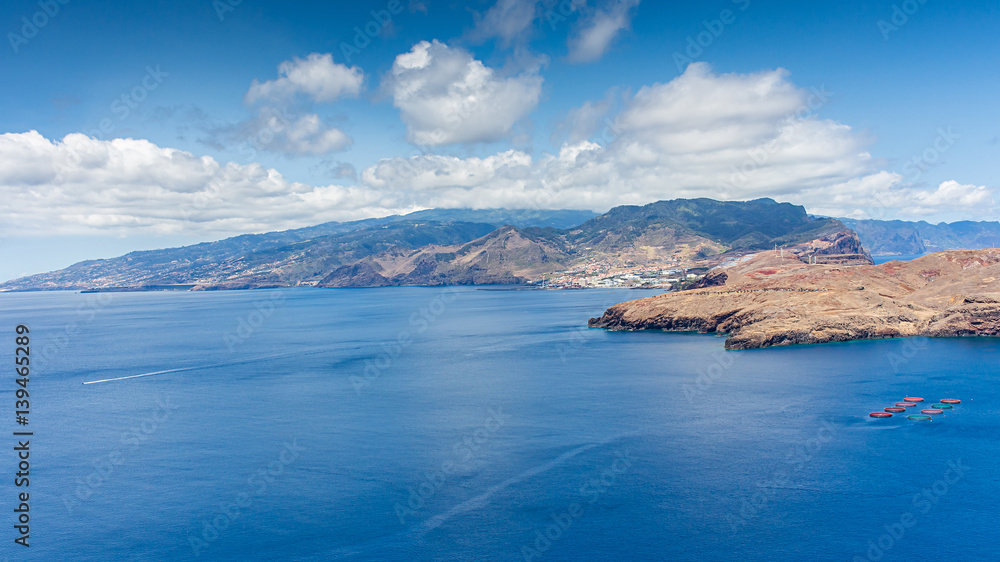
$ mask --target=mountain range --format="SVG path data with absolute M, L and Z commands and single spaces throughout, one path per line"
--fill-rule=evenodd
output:
M 992 247 L 1000 240 L 1000 222 L 967 222 L 934 225 L 924 222 L 856 220 L 808 216 L 803 207 L 767 199 L 742 202 L 705 199 L 679 199 L 638 206 L 618 206 L 603 214 L 571 210 L 433 209 L 402 215 L 347 222 L 333 222 L 294 230 L 237 236 L 218 241 L 175 248 L 133 252 L 116 258 L 84 261 L 59 270 L 0 283 L 0 290 L 103 290 L 169 288 L 228 289 L 293 286 L 341 287 L 458 284 L 509 284 L 538 280 L 557 273 L 600 266 L 609 269 L 713 265 L 731 256 L 782 246 L 804 260 L 849 263 L 871 263 L 870 255 L 922 254 L 932 250 Z
M 891 221 L 873 220 L 839 219 L 847 226 L 856 232 L 867 249 L 874 255 L 921 255 L 927 253 L 947 250 L 992 248 L 1000 246 L 1000 222 L 984 222 L 962 221 L 951 223 L 932 224 L 925 221 L 914 222 L 895 220 Z
M 620 206 L 600 215 L 585 211 L 499 210 L 429 210 L 405 215 L 342 223 L 329 223 L 302 229 L 233 237 L 224 240 L 171 249 L 135 252 L 116 258 L 81 262 L 61 270 L 0 283 L 0 290 L 100 289 L 189 286 L 207 290 L 287 286 L 347 287 L 364 286 L 521 283 L 561 271 L 597 264 L 619 267 L 664 266 L 781 246 L 798 248 L 802 255 L 850 256 L 871 262 L 854 233 L 837 219 L 809 217 L 801 206 L 765 199 L 743 202 L 726 202 L 707 199 L 681 199 L 638 206 Z

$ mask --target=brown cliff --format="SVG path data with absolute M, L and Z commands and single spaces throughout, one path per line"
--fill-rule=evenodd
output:
M 781 257 L 766 251 L 730 266 L 713 270 L 708 277 L 721 284 L 631 301 L 611 307 L 599 318 L 592 318 L 588 325 L 616 330 L 653 329 L 727 334 L 726 349 L 745 349 L 784 345 L 914 336 L 1000 336 L 1000 251 L 984 249 L 938 252 L 910 262 L 894 261 L 879 265 L 808 264 L 792 254 Z

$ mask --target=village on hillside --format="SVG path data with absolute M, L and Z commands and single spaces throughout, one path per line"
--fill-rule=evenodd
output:
M 528 283 L 546 289 L 626 288 L 638 288 L 678 290 L 701 278 L 709 268 L 705 264 L 688 261 L 677 261 L 660 264 L 638 264 L 630 260 L 619 260 L 609 261 L 595 260 L 581 267 L 545 275 L 542 279 L 532 280 Z

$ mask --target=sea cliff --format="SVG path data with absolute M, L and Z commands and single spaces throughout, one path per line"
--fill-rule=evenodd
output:
M 699 288 L 621 303 L 608 309 L 600 318 L 591 318 L 588 326 L 619 330 L 692 331 L 727 334 L 726 349 L 748 349 L 784 345 L 914 336 L 1000 336 L 1000 251 L 984 249 L 939 252 L 908 262 L 894 261 L 879 265 L 809 264 L 793 256 L 765 252 L 709 271 Z

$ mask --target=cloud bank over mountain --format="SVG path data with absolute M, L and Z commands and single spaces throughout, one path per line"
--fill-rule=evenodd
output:
M 360 171 L 356 184 L 315 186 L 287 180 L 279 171 L 252 164 L 225 163 L 140 139 L 97 140 L 77 133 L 50 140 L 36 132 L 0 134 L 0 193 L 8 203 L 2 216 L 6 230 L 24 233 L 33 229 L 50 233 L 200 231 L 219 235 L 280 229 L 436 207 L 570 208 L 603 211 L 620 204 L 641 204 L 661 199 L 703 197 L 738 200 L 771 197 L 804 205 L 812 213 L 862 218 L 917 217 L 948 211 L 980 217 L 996 208 L 992 189 L 951 179 L 933 187 L 905 184 L 901 175 L 883 170 L 866 149 L 867 139 L 847 125 L 819 117 L 832 94 L 820 88 L 800 89 L 782 68 L 746 74 L 720 74 L 698 62 L 672 81 L 650 84 L 625 97 L 619 110 L 602 121 L 597 116 L 612 109 L 599 99 L 569 112 L 574 132 L 555 154 L 512 149 L 475 157 L 426 153 L 409 157 L 387 157 Z M 433 146 L 503 139 L 535 108 L 541 95 L 542 75 L 530 72 L 503 77 L 463 49 L 436 42 L 422 42 L 397 57 L 384 83 L 414 143 Z M 359 94 L 363 73 L 334 63 L 329 56 L 312 55 L 281 64 L 278 80 L 253 83 L 246 96 L 256 102 L 300 95 L 326 101 Z M 326 128 L 316 115 L 306 114 L 285 127 L 281 141 L 292 151 L 318 154 L 351 141 L 341 131 Z

